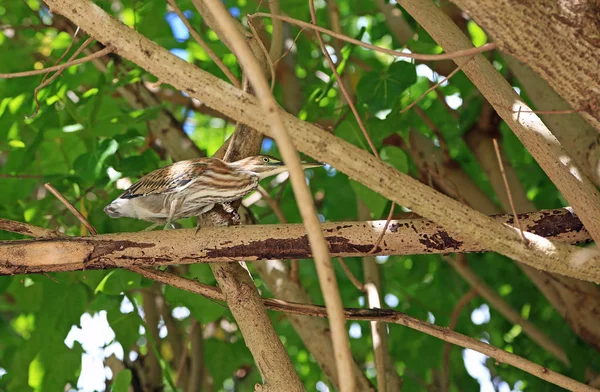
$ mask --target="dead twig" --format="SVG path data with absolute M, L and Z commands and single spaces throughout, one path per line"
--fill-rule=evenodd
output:
M 58 200 L 62 202 L 65 206 L 88 230 L 93 236 L 98 234 L 96 230 L 89 222 L 70 202 L 55 188 L 49 183 L 47 183 L 43 186 L 54 195 Z
M 85 63 L 106 55 L 113 52 L 111 47 L 106 47 L 106 48 L 77 60 L 70 61 L 66 62 L 66 63 L 37 70 L 28 71 L 12 73 L 0 73 L 0 79 L 7 79 L 16 78 L 39 75 L 49 72 L 62 70 L 69 67 Z
M 520 232 L 524 242 L 527 245 L 529 245 L 529 240 L 525 236 L 517 213 L 514 204 L 508 181 L 503 164 L 501 155 L 498 144 L 496 139 L 494 137 L 493 143 L 496 154 L 498 161 L 501 173 L 504 183 L 506 189 L 507 195 L 511 209 Z
M 38 94 L 41 89 L 47 86 L 53 82 L 57 78 L 62 75 L 62 73 L 66 67 L 65 65 L 64 67 L 56 72 L 56 73 L 46 80 L 46 78 L 50 72 L 46 73 L 41 83 L 34 90 L 34 97 L 35 107 L 34 112 L 30 115 L 25 117 L 29 119 L 34 118 L 38 113 L 40 108 L 40 104 L 38 98 Z M 94 39 L 90 37 L 83 43 L 69 59 L 70 61 L 77 57 L 87 46 L 89 46 Z M 59 59 L 57 63 L 61 61 L 62 59 L 70 49 L 73 44 L 75 38 L 75 34 L 71 43 L 68 48 Z
M 342 257 L 338 257 L 338 260 L 342 268 L 347 276 L 351 282 L 359 291 L 364 292 L 365 288 L 363 284 L 359 280 L 352 272 Z
M 417 60 L 435 61 L 451 59 L 462 57 L 471 56 L 496 49 L 496 43 L 486 43 L 480 47 L 467 49 L 443 54 L 423 54 L 407 53 L 383 48 L 357 40 L 342 34 L 335 33 L 335 32 L 317 25 L 305 22 L 289 17 L 281 15 L 275 15 L 268 13 L 258 12 L 248 16 L 249 20 L 256 17 L 267 17 L 273 19 L 279 19 L 291 24 L 307 29 L 314 30 L 331 36 L 340 40 L 395 57 L 400 57 L 411 58 Z

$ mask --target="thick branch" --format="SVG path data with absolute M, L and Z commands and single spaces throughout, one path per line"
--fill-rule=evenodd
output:
M 539 114 L 543 121 L 566 149 L 588 177 L 600 186 L 600 133 L 584 120 L 580 112 L 570 114 Z M 520 83 L 524 88 L 527 94 L 538 110 L 558 111 L 571 109 L 571 106 L 556 93 L 549 84 L 527 66 L 510 56 L 505 54 L 504 58 L 513 74 L 518 78 Z
M 528 65 L 554 88 L 574 109 L 583 109 L 582 114 L 596 129 L 600 130 L 600 97 L 600 39 L 600 20 L 597 1 L 572 1 L 524 2 L 517 0 L 490 0 L 486 1 L 468 0 L 452 0 L 460 7 L 467 12 L 487 31 L 493 35 L 495 41 L 504 52 L 513 56 Z
M 198 236 L 193 229 L 170 230 L 162 232 L 119 233 L 86 237 L 65 237 L 49 239 L 9 241 L 0 242 L 0 266 L 3 274 L 18 274 L 57 271 L 70 271 L 84 269 L 97 269 L 112 268 L 122 265 L 138 265 L 142 266 L 279 259 L 303 259 L 312 257 L 305 231 L 302 224 L 286 224 L 203 228 Z M 454 236 L 442 227 L 424 219 L 391 221 L 383 239 L 373 255 L 383 255 L 480 252 L 488 250 L 467 236 Z M 360 222 L 339 222 L 323 223 L 322 229 L 333 257 L 365 256 L 380 236 L 385 220 Z M 525 230 L 558 241 L 580 244 L 591 239 L 578 218 L 566 208 L 519 215 Z M 582 269 L 578 272 L 588 279 L 600 279 L 596 268 Z M 495 217 L 497 224 L 512 224 L 513 215 L 500 215 Z M 549 269 L 569 273 L 569 267 L 564 262 L 549 265 Z
M 519 110 L 530 110 L 504 78 L 483 55 L 476 55 L 472 59 L 458 58 L 454 60 L 474 84 L 516 135 L 581 218 L 593 238 L 600 241 L 600 194 L 592 182 L 581 171 L 573 161 L 557 139 L 534 113 L 518 113 Z M 442 10 L 431 1 L 416 1 L 399 0 L 398 3 L 415 18 L 430 35 L 447 51 L 454 51 L 472 47 L 471 42 Z M 544 42 L 552 42 L 547 38 Z

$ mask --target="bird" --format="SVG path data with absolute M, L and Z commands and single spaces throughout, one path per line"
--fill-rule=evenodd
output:
M 257 188 L 262 179 L 287 171 L 287 166 L 277 158 L 267 155 L 257 155 L 229 163 L 217 158 L 198 158 L 180 161 L 153 171 L 145 175 L 127 189 L 117 198 L 104 208 L 104 212 L 111 218 L 129 217 L 154 223 L 145 230 L 151 230 L 164 223 L 164 229 L 168 229 L 175 220 L 191 217 L 199 217 L 220 204 L 227 213 L 235 213 L 231 203 L 244 197 Z M 322 167 L 321 163 L 300 162 L 303 169 Z M 198 219 L 197 232 L 200 227 L 200 219 Z

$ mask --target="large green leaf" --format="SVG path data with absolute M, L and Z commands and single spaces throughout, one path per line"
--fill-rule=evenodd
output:
M 359 101 L 367 106 L 371 113 L 375 114 L 380 111 L 393 108 L 401 98 L 402 92 L 416 82 L 416 70 L 413 64 L 403 61 L 399 61 L 391 64 L 389 68 L 383 72 L 379 71 L 372 71 L 362 76 L 357 87 L 357 96 Z

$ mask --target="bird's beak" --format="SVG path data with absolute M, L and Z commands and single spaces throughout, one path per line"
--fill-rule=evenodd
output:
M 325 165 L 323 163 L 313 162 L 301 162 L 302 168 L 305 169 L 322 167 Z

